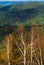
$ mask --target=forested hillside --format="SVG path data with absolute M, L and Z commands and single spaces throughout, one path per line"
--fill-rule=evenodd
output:
M 26 3 L 25 1 L 25 3 L 14 5 L 13 4 L 6 6 L 8 5 L 4 6 L 0 6 L 0 65 L 44 65 L 44 3 L 34 2 L 28 2 Z

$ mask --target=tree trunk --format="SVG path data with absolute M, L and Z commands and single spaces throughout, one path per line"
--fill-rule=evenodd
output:
M 26 65 L 26 48 L 24 48 L 24 65 Z
M 10 65 L 10 61 L 9 52 L 9 39 L 6 41 L 8 42 L 7 45 L 7 53 L 8 61 L 8 65 Z
M 32 27 L 31 34 L 32 32 L 31 39 L 31 65 L 32 65 L 33 61 L 33 51 L 32 53 L 33 49 L 33 29 Z

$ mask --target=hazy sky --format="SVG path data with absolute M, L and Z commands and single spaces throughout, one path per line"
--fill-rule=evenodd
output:
M 1 1 L 44 1 L 44 0 L 0 0 Z

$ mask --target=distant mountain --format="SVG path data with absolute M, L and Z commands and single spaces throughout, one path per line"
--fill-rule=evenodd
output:
M 40 25 L 44 25 L 44 4 L 37 2 L 30 2 L 28 3 L 28 2 L 23 4 L 11 5 L 5 6 L 1 8 L 0 9 L 0 25 L 12 25 L 10 26 L 16 25 L 20 25 L 21 24 L 25 26 L 26 25 L 36 24 Z M 32 19 L 32 23 L 31 21 Z
M 25 2 L 19 1 L 14 1 L 16 2 L 12 1 L 0 1 L 0 5 L 6 6 L 7 5 L 14 5 L 19 4 L 23 4 Z

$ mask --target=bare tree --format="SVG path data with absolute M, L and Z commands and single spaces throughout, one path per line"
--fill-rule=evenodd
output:
M 24 65 L 26 65 L 26 55 L 28 47 L 30 47 L 30 45 L 29 43 L 26 47 L 26 44 L 24 40 L 22 33 L 20 36 L 21 36 L 20 39 L 22 43 L 24 48 L 22 52 L 22 50 L 18 45 L 17 39 L 16 41 L 16 45 L 19 49 L 21 53 L 24 58 Z
M 27 60 L 26 59 L 27 50 L 28 48 L 31 48 L 31 65 L 33 64 L 33 56 L 34 56 L 37 62 L 38 65 L 40 65 L 40 62 L 39 59 L 37 58 L 35 51 L 37 51 L 38 49 L 40 49 L 40 55 L 41 55 L 41 49 L 39 45 L 39 48 L 36 48 L 35 50 L 33 45 L 34 45 L 33 38 L 34 38 L 34 34 L 33 33 L 34 33 L 33 31 L 35 30 L 33 30 L 33 26 L 31 30 L 31 44 L 29 44 L 26 46 L 26 43 L 25 44 L 24 38 L 22 33 L 20 34 L 20 39 L 22 43 L 24 48 L 22 52 L 22 50 L 21 47 L 18 46 L 18 43 L 16 39 L 16 45 L 18 47 L 22 55 L 23 55 L 24 58 L 24 65 L 26 65 Z M 41 60 L 42 60 L 42 56 L 41 56 Z M 41 64 L 42 64 L 42 61 L 41 61 Z M 39 42 L 39 41 L 38 41 Z M 29 62 L 29 61 L 28 61 Z M 29 63 L 28 64 L 29 64 Z
M 38 39 L 39 47 L 40 53 L 41 65 L 43 65 L 42 56 L 42 52 L 40 44 L 39 34 L 37 37 Z
M 33 30 L 34 31 L 32 26 L 31 33 L 32 33 L 31 38 L 31 65 L 33 64 L 33 56 L 34 56 L 36 60 L 38 65 L 43 65 L 42 58 L 42 54 L 41 50 L 42 52 L 40 44 L 39 34 L 37 32 L 37 38 L 39 46 L 37 49 L 34 49 L 34 45 L 33 47 L 34 43 L 33 40 L 34 36 L 33 32 L 34 34 Z M 39 50 L 41 62 L 37 57 L 35 51 L 36 51 Z
M 23 39 L 22 33 L 21 35 L 21 40 L 24 47 L 24 56 L 23 54 L 24 58 L 24 65 L 26 65 L 26 45 Z
M 42 55 L 41 48 L 40 44 L 39 35 L 37 35 L 38 42 L 39 44 L 39 48 L 36 48 L 35 50 L 33 44 L 34 44 L 33 40 L 34 36 L 33 32 L 34 34 L 33 30 L 34 32 L 33 28 L 32 26 L 31 31 L 31 44 L 28 44 L 27 47 L 22 33 L 20 33 L 20 41 L 22 42 L 23 48 L 23 52 L 22 49 L 18 44 L 17 40 L 15 38 L 15 43 L 16 45 L 20 51 L 23 57 L 24 57 L 24 62 L 23 60 L 24 64 L 25 65 L 27 64 L 26 61 L 27 63 L 26 56 L 28 47 L 29 48 L 31 48 L 31 65 L 34 65 L 33 60 L 33 56 L 34 56 L 36 60 L 38 65 L 43 65 L 42 60 Z M 8 61 L 8 65 L 10 65 L 10 59 L 9 55 L 10 51 L 9 48 L 10 44 L 9 37 L 7 40 L 7 51 Z M 41 62 L 36 55 L 35 51 L 39 50 L 38 49 L 40 50 L 40 56 Z M 29 65 L 29 61 L 28 61 L 28 65 Z

